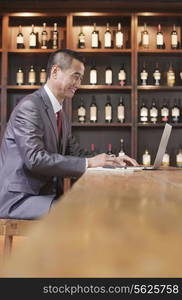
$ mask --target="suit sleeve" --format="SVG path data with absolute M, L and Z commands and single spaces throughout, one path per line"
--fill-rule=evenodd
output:
M 44 175 L 56 176 L 69 177 L 73 176 L 78 177 L 84 173 L 85 169 L 85 158 L 63 155 L 56 153 L 52 153 L 48 152 L 45 148 L 44 141 L 44 124 L 42 123 L 40 110 L 35 102 L 28 100 L 21 103 L 16 110 L 14 119 L 10 121 L 13 122 L 12 126 L 16 143 L 21 156 L 24 162 L 26 168 L 27 168 L 33 173 Z

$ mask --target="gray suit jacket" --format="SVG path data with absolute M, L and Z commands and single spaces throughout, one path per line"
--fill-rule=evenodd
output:
M 55 186 L 55 177 L 65 177 L 69 176 L 78 177 L 84 173 L 85 169 L 85 158 L 79 156 L 85 155 L 71 136 L 71 128 L 64 111 L 62 117 L 62 137 L 60 145 L 58 147 L 58 138 L 56 118 L 52 105 L 43 87 L 22 99 L 13 111 L 10 118 L 5 131 L 0 150 L 0 218 L 9 218 L 32 219 L 40 217 L 48 212 L 51 205 L 56 195 Z

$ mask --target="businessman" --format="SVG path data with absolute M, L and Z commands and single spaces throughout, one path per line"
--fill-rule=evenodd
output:
M 84 59 L 79 53 L 67 49 L 56 51 L 50 55 L 47 66 L 47 81 L 45 85 L 33 93 L 28 95 L 22 99 L 12 112 L 3 137 L 0 152 L 0 218 L 36 219 L 48 213 L 53 203 L 63 192 L 61 183 L 64 177 L 79 177 L 85 172 L 87 168 L 101 166 L 115 166 L 127 164 L 138 165 L 135 160 L 127 156 L 121 158 L 117 157 L 111 157 L 104 153 L 95 156 L 90 158 L 86 158 L 84 152 L 75 141 L 71 134 L 71 127 L 63 107 L 63 102 L 72 98 L 79 87 L 84 74 Z

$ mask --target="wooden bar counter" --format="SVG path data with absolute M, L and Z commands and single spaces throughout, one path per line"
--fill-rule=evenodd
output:
M 101 172 L 89 171 L 76 182 L 70 191 L 65 194 L 57 203 L 49 215 L 43 218 L 41 222 L 34 228 L 25 244 L 9 261 L 0 275 L 4 277 L 182 277 L 182 170 L 175 168 L 152 171 L 122 172 L 114 174 L 107 171 Z

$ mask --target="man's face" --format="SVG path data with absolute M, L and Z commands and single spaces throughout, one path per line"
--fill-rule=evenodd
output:
M 53 74 L 54 82 L 54 86 L 56 90 L 57 94 L 60 98 L 64 98 L 67 97 L 71 98 L 75 95 L 74 94 L 79 87 L 84 74 L 84 64 L 78 60 L 77 59 L 73 59 L 71 65 L 67 70 L 63 70 L 58 66 L 56 66 Z

